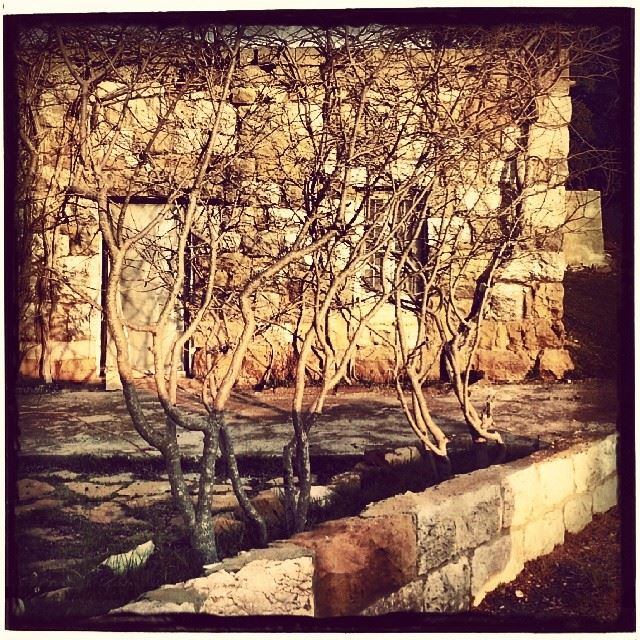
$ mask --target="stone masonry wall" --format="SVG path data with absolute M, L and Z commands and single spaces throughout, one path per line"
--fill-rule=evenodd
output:
M 293 219 L 302 206 L 302 176 L 310 159 L 309 139 L 303 124 L 303 113 L 309 111 L 313 127 L 323 127 L 320 103 L 302 104 L 296 95 L 274 86 L 274 77 L 250 61 L 250 52 L 245 53 L 227 101 L 223 103 L 218 145 L 215 150 L 228 169 L 225 181 L 209 184 L 207 195 L 221 203 L 239 203 L 251 220 L 281 216 Z M 562 322 L 564 260 L 561 243 L 552 233 L 546 233 L 543 244 L 526 252 L 499 275 L 473 367 L 490 379 L 503 381 L 520 380 L 533 373 L 550 378 L 561 378 L 573 367 L 567 351 L 563 349 L 564 329 Z M 565 73 L 537 103 L 537 118 L 528 131 L 527 151 L 519 157 L 517 171 L 530 177 L 523 204 L 525 222 L 544 233 L 557 228 L 565 219 L 565 186 L 571 113 L 570 80 Z M 104 171 L 109 180 L 109 196 L 121 197 L 133 186 L 140 197 L 163 197 L 164 181 L 139 173 L 139 149 L 151 138 L 169 94 L 164 85 L 151 86 L 124 104 L 114 97 L 124 89 L 121 84 L 103 80 L 96 88 L 96 125 L 88 141 L 98 158 L 104 145 L 103 136 L 122 119 L 121 139 Z M 43 134 L 41 173 L 35 187 L 44 192 L 54 184 L 62 194 L 73 182 L 69 165 L 73 133 L 66 115 L 78 92 L 72 78 L 60 70 L 60 82 L 43 94 L 40 106 Z M 200 152 L 216 105 L 209 94 L 195 90 L 179 99 L 169 126 L 155 139 L 148 153 L 162 171 L 187 179 L 189 170 L 184 158 Z M 91 308 L 62 285 L 65 296 L 76 304 L 58 304 L 53 319 L 55 377 L 80 380 L 96 377 L 100 352 L 99 321 L 90 332 L 69 324 L 74 312 L 88 318 Z M 503 158 L 484 164 L 480 156 L 465 160 L 453 187 L 461 207 L 483 213 L 501 206 L 500 178 L 506 166 Z M 82 229 L 92 237 L 84 263 L 65 243 L 74 241 L 73 230 L 63 225 L 57 232 L 54 270 L 95 301 L 100 285 L 100 240 L 92 231 L 96 222 L 90 222 Z M 373 330 L 359 347 L 356 366 L 360 379 L 388 383 L 391 359 L 376 337 L 390 330 L 389 309 L 383 309 L 371 323 Z M 270 357 L 271 345 L 255 343 L 249 351 L 242 380 L 247 384 L 258 382 Z M 26 329 L 22 339 L 29 352 L 21 370 L 26 375 L 35 375 L 38 348 Z M 318 59 L 303 49 L 299 67 L 312 77 L 318 74 Z M 404 151 L 394 170 L 401 174 L 418 161 L 419 152 Z M 367 183 L 365 167 L 353 167 L 350 186 L 356 191 Z M 248 270 L 235 259 L 223 268 L 234 281 Z M 519 138 L 519 131 L 503 131 L 503 151 L 508 154 L 508 140 Z M 80 175 L 73 186 L 91 191 L 93 185 Z M 240 244 L 255 235 L 256 225 L 238 238 Z M 146 343 L 140 345 L 140 362 L 147 360 Z M 137 368 L 144 374 L 144 363 Z
M 181 584 L 164 586 L 115 611 L 128 613 L 151 614 L 185 611 L 224 615 L 273 614 L 318 616 L 379 615 L 391 612 L 452 612 L 465 610 L 480 603 L 485 595 L 502 583 L 511 581 L 522 571 L 525 562 L 548 553 L 564 541 L 565 532 L 577 533 L 591 521 L 592 515 L 606 511 L 617 503 L 616 434 L 556 452 L 540 451 L 525 459 L 459 476 L 419 493 L 409 492 L 369 506 L 360 516 L 332 521 L 263 550 L 253 551 L 205 568 L 208 575 Z

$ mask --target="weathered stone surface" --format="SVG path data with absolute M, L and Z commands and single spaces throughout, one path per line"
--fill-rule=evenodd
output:
M 414 524 L 411 516 L 399 515 L 394 517 L 348 518 L 326 523 L 309 532 L 302 533 L 293 537 L 290 542 L 315 551 L 315 580 L 316 614 L 323 617 L 356 614 L 381 597 L 396 590 L 416 576 L 416 545 Z
M 564 543 L 564 521 L 562 508 L 550 512 L 538 519 L 532 521 L 527 524 L 524 529 L 524 560 L 527 561 L 541 556 L 551 552 L 555 546 Z
M 108 613 L 112 614 L 125 613 L 127 614 L 152 615 L 174 613 L 195 613 L 196 611 L 194 603 L 188 602 L 177 603 L 154 600 L 143 600 L 131 603 L 119 608 L 113 610 Z
M 532 314 L 535 319 L 540 318 L 550 318 L 560 320 L 563 315 L 564 287 L 562 283 L 556 282 L 552 283 L 541 283 L 536 286 L 533 298 Z
M 561 504 L 575 492 L 574 471 L 571 456 L 561 457 L 555 456 L 541 461 L 536 464 L 540 481 L 540 486 L 541 492 L 540 497 L 544 502 L 545 509 L 549 510 L 554 507 Z
M 509 465 L 504 471 L 504 476 L 501 483 L 503 499 L 503 514 L 502 523 L 503 527 L 515 527 L 523 525 L 538 513 L 542 506 L 542 489 L 537 467 L 529 462 L 518 461 Z
M 474 369 L 482 373 L 487 380 L 505 382 L 522 380 L 529 372 L 532 369 L 534 362 L 530 355 L 523 349 L 515 351 L 507 350 L 500 351 L 493 349 L 478 349 L 475 356 Z
M 100 476 L 95 476 L 91 478 L 91 483 L 97 483 L 106 485 L 119 484 L 121 485 L 133 481 L 133 473 L 121 473 L 119 474 L 108 475 Z
M 147 496 L 150 494 L 156 494 L 169 493 L 171 489 L 169 483 L 164 481 L 136 481 L 125 487 L 118 490 L 118 495 L 128 497 Z
M 468 559 L 464 557 L 453 563 L 449 563 L 440 569 L 429 574 L 425 580 L 424 607 L 424 612 L 454 612 L 466 610 L 470 607 L 470 567 Z
M 71 482 L 63 484 L 66 488 L 75 493 L 91 499 L 99 499 L 109 497 L 115 493 L 122 489 L 122 485 L 106 485 L 90 482 Z
M 64 480 L 72 480 L 80 476 L 80 474 L 72 471 L 66 470 L 60 470 L 58 471 L 53 471 L 41 474 L 40 475 L 44 477 L 50 478 L 54 478 Z
M 567 502 L 564 507 L 564 519 L 565 529 L 571 533 L 576 533 L 582 530 L 592 519 L 592 498 L 591 494 L 582 494 L 574 497 Z
M 516 320 L 520 319 L 524 316 L 525 308 L 525 287 L 521 284 L 509 282 L 497 282 L 491 291 L 491 296 L 489 302 L 489 317 L 493 319 L 504 320 Z
M 500 281 L 506 281 L 530 284 L 535 281 L 548 282 L 562 282 L 566 265 L 562 254 L 557 252 L 540 251 L 536 252 L 530 252 L 516 257 L 509 261 L 499 275 Z
M 418 573 L 421 575 L 435 568 L 459 552 L 472 548 L 489 540 L 498 534 L 501 528 L 502 504 L 499 485 L 480 482 L 472 473 L 465 476 L 460 476 L 417 495 L 415 507 L 418 532 Z
M 597 444 L 596 447 L 598 454 L 598 458 L 600 462 L 602 476 L 606 477 L 613 473 L 617 470 L 617 434 L 613 434 Z
M 287 546 L 253 551 L 205 568 L 209 573 L 205 576 L 174 585 L 166 585 L 143 595 L 138 601 L 111 612 L 116 613 L 121 612 L 147 614 L 182 611 L 228 616 L 237 615 L 301 615 L 312 616 L 314 612 L 314 601 L 312 584 L 313 572 L 313 556 L 297 547 Z
M 612 476 L 595 489 L 593 495 L 593 513 L 602 513 L 607 511 L 618 503 L 618 481 L 617 476 Z
M 15 514 L 18 516 L 31 513 L 35 511 L 39 511 L 58 508 L 63 504 L 61 500 L 50 498 L 48 499 L 41 499 L 31 503 L 18 505 L 15 508 Z
M 398 590 L 388 595 L 381 598 L 363 610 L 359 615 L 382 615 L 395 612 L 424 612 L 424 601 L 425 583 L 424 579 L 417 579 L 407 584 Z
M 476 606 L 481 602 L 485 595 L 494 589 L 500 584 L 509 582 L 515 578 L 524 567 L 523 552 L 523 534 L 521 529 L 513 529 L 509 534 L 501 536 L 475 549 L 471 562 L 471 594 L 473 598 L 473 605 Z
M 616 458 L 616 444 L 617 440 L 616 436 L 610 436 L 602 442 L 592 444 L 584 447 L 582 451 L 576 452 L 573 457 L 576 487 L 578 493 L 582 493 L 594 491 L 605 478 L 616 470 L 617 459 Z
M 17 486 L 18 492 L 18 498 L 20 502 L 25 502 L 51 494 L 55 491 L 55 487 L 45 482 L 29 478 L 18 480 Z
M 541 351 L 538 361 L 538 371 L 541 378 L 548 380 L 558 380 L 564 378 L 568 373 L 574 369 L 574 365 L 571 357 L 569 353 L 566 349 L 558 349 L 546 348 Z

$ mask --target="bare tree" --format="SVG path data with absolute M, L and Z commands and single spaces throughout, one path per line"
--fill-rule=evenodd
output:
M 203 563 L 218 559 L 209 506 L 220 448 L 238 500 L 266 543 L 266 525 L 243 489 L 224 412 L 258 337 L 271 345 L 269 371 L 273 371 L 277 345 L 269 343 L 277 329 L 290 335 L 294 393 L 291 409 L 293 434 L 283 450 L 286 513 L 291 532 L 305 527 L 311 486 L 308 437 L 330 394 L 341 381 L 358 379 L 358 350 L 377 319 L 387 313 L 386 355 L 408 423 L 428 451 L 446 457 L 447 438 L 431 415 L 423 388 L 441 353 L 467 425 L 477 439 L 500 440 L 488 409 L 480 413 L 470 400 L 471 369 L 498 284 L 516 260 L 556 242 L 560 222 L 544 198 L 566 179 L 566 160 L 550 162 L 533 152 L 540 121 L 549 109 L 548 94 L 568 79 L 568 63 L 577 51 L 598 52 L 599 41 L 585 31 L 576 45 L 566 29 L 439 30 L 387 27 L 293 29 L 212 25 L 194 29 L 105 25 L 90 31 L 72 26 L 31 32 L 29 52 L 40 51 L 43 69 L 24 70 L 21 97 L 25 114 L 25 199 L 44 174 L 51 184 L 51 214 L 22 213 L 25 221 L 38 220 L 43 237 L 50 238 L 48 222 L 64 221 L 70 199 L 92 203 L 109 260 L 105 309 L 126 405 L 137 431 L 165 460 L 174 499 Z M 196 337 L 202 348 L 201 410 L 194 412 L 178 394 L 185 354 Z M 198 491 L 194 505 L 184 478 L 178 434 L 183 430 L 203 434 Z M 144 411 L 135 382 L 141 368 L 150 370 L 166 419 L 164 425 L 153 424 Z M 52 96 L 59 113 L 56 142 L 39 135 L 35 113 Z M 67 290 L 83 295 L 69 276 L 57 273 L 44 248 L 45 266 Z M 52 141 L 56 162 L 40 146 Z

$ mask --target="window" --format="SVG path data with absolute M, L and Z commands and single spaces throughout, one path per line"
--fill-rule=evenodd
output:
M 375 248 L 375 252 L 370 256 L 362 274 L 362 283 L 367 291 L 383 291 L 385 247 L 380 241 L 380 237 L 384 230 L 385 221 L 383 217 L 386 201 L 379 197 L 373 197 L 368 200 L 366 215 L 367 219 L 373 227 L 369 227 L 369 234 L 365 243 L 365 250 L 367 254 Z
M 421 210 L 419 205 L 414 207 L 414 214 L 409 216 L 411 208 L 415 204 L 413 200 L 403 200 L 398 204 L 397 213 L 397 220 L 402 222 L 394 238 L 389 240 L 395 245 L 388 252 L 389 242 L 380 241 L 381 236 L 384 232 L 384 226 L 390 223 L 389 216 L 385 215 L 385 211 L 390 204 L 389 199 L 381 195 L 370 198 L 367 208 L 367 217 L 374 226 L 366 245 L 365 249 L 368 253 L 377 246 L 376 250 L 370 257 L 362 273 L 362 283 L 367 291 L 383 291 L 384 277 L 393 278 L 391 261 L 398 258 L 406 247 L 408 242 L 412 244 L 411 254 L 406 266 L 407 274 L 415 273 L 426 258 L 426 245 L 425 241 L 426 224 L 416 238 L 414 239 L 417 224 L 416 217 Z M 419 292 L 421 287 L 421 279 L 417 274 L 407 278 L 404 287 L 408 293 L 415 294 Z

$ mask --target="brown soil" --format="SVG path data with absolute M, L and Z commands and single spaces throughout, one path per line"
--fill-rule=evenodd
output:
M 477 608 L 478 612 L 492 615 L 512 617 L 530 616 L 534 619 L 549 618 L 566 620 L 575 619 L 584 623 L 591 620 L 595 623 L 616 623 L 622 612 L 622 597 L 620 530 L 619 510 L 615 508 L 604 514 L 594 516 L 593 522 L 577 534 L 567 534 L 564 544 L 556 548 L 552 553 L 529 562 L 516 580 L 491 592 Z

